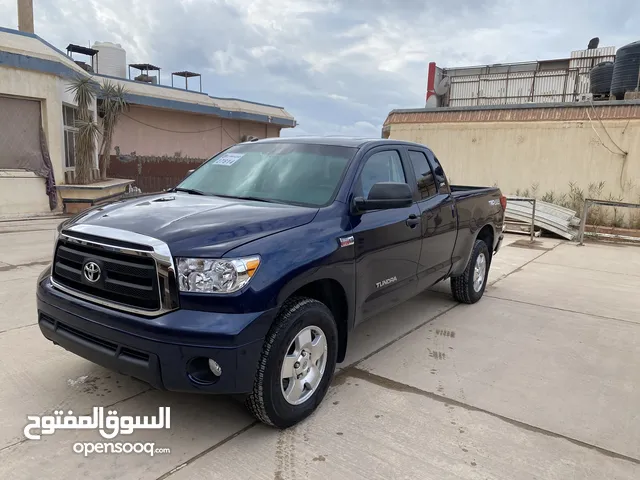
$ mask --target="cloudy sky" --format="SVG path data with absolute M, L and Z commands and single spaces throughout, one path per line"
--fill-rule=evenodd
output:
M 614 0 L 590 3 L 574 0 L 171 0 L 34 0 L 36 33 L 63 50 L 70 43 L 85 45 L 98 41 L 118 42 L 127 50 L 127 63 L 154 63 L 167 72 L 186 69 L 203 73 L 203 90 L 214 96 L 230 96 L 283 106 L 297 118 L 299 126 L 285 134 L 359 135 L 378 137 L 386 114 L 394 108 L 423 107 L 427 65 L 432 60 L 445 67 L 563 57 L 567 57 L 571 50 L 583 49 L 592 36 L 600 36 L 600 46 L 620 46 L 640 39 L 640 3 L 636 0 Z M 0 26 L 17 28 L 16 0 L 0 0 Z

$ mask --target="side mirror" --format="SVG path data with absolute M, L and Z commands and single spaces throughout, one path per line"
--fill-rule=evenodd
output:
M 413 195 L 411 189 L 408 184 L 396 182 L 377 182 L 372 187 L 367 198 L 359 197 L 355 197 L 353 201 L 353 206 L 356 213 L 371 210 L 385 209 L 404 208 L 410 206 L 413 202 Z

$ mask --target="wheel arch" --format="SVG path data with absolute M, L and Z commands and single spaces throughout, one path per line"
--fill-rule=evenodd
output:
M 494 228 L 492 224 L 485 224 L 479 231 L 475 238 L 474 243 L 475 245 L 475 240 L 479 239 L 484 241 L 488 248 L 490 257 L 493 255 L 494 241 L 495 237 L 495 233 Z
M 475 232 L 473 232 L 464 241 L 469 243 L 463 247 L 466 252 L 464 257 L 456 262 L 452 268 L 450 276 L 454 277 L 462 274 L 464 271 L 468 263 L 473 251 L 473 247 L 477 239 L 483 240 L 487 245 L 491 258 L 492 256 L 496 235 L 495 226 L 491 223 L 486 223 Z
M 304 283 L 296 285 L 295 289 L 290 288 L 283 291 L 279 300 L 279 305 L 283 305 L 287 299 L 294 297 L 303 297 L 312 298 L 326 305 L 333 314 L 338 332 L 338 363 L 343 361 L 345 357 L 348 340 L 348 334 L 353 324 L 353 302 L 349 302 L 349 295 L 347 290 L 340 281 L 335 278 L 329 277 L 320 277 L 312 276 Z

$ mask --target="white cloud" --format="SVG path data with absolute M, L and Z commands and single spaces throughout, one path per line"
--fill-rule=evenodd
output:
M 210 70 L 219 75 L 229 76 L 235 74 L 239 74 L 244 72 L 248 62 L 242 58 L 236 55 L 236 46 L 230 45 L 224 50 L 218 50 L 212 53 L 210 59 L 211 63 Z

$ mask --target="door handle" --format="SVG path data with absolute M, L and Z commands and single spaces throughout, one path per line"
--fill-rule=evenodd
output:
M 406 221 L 406 225 L 410 227 L 411 228 L 415 228 L 420 222 L 420 218 L 416 215 L 414 214 L 410 214 Z

